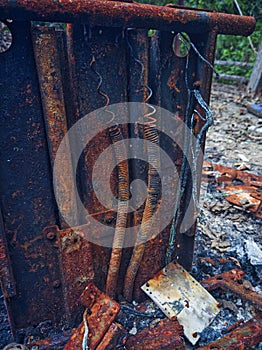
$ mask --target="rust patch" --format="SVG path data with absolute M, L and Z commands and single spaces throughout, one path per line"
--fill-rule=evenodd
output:
M 134 336 L 129 337 L 126 343 L 126 348 L 130 350 L 141 350 L 145 349 L 152 350 L 164 349 L 171 350 L 175 349 L 178 350 L 185 350 L 185 344 L 183 338 L 183 328 L 174 317 L 172 320 L 167 319 L 162 320 L 154 327 L 149 327 L 144 329 Z
M 254 174 L 223 166 L 222 165 L 208 162 L 204 162 L 202 177 L 204 181 L 214 181 L 217 185 L 218 190 L 225 192 L 225 199 L 232 204 L 247 211 L 251 213 L 255 216 L 261 219 L 262 217 L 262 194 L 261 190 L 262 186 L 262 177 Z
M 89 350 L 95 350 L 106 334 L 120 310 L 120 305 L 109 297 L 104 293 L 98 289 L 95 285 L 89 284 L 82 295 L 81 300 L 84 304 L 89 306 L 88 308 L 89 312 L 85 312 L 86 318 L 86 322 L 88 326 L 88 334 L 87 341 Z M 85 326 L 83 321 L 78 328 L 74 333 L 64 349 L 67 350 L 79 349 L 82 348 L 82 344 L 85 332 Z M 112 328 L 107 338 L 110 343 L 110 339 L 114 338 L 115 332 Z

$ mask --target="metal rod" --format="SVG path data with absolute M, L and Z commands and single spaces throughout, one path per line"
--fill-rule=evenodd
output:
M 1 19 L 32 20 L 87 23 L 92 26 L 97 25 L 112 27 L 130 27 L 154 29 L 184 31 L 198 33 L 209 31 L 214 29 L 217 33 L 222 34 L 243 35 L 247 36 L 251 34 L 255 27 L 255 19 L 252 17 L 239 16 L 235 15 L 212 12 L 206 10 L 165 7 L 144 4 L 119 2 L 115 1 L 99 0 L 95 1 L 91 0 L 74 0 L 76 1 L 62 0 L 57 1 L 49 0 L 44 0 L 40 1 L 36 0 L 29 1 L 25 0 L 0 0 L 0 5 Z

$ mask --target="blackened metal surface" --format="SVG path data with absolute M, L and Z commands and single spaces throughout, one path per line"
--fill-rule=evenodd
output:
M 10 26 L 13 37 L 12 48 L 0 56 L 1 124 L 1 154 L 0 165 L 1 171 L 0 180 L 1 202 L 3 221 L 17 292 L 15 297 L 7 300 L 8 307 L 10 312 L 13 331 L 33 325 L 45 320 L 51 320 L 54 325 L 58 325 L 62 320 L 64 312 L 64 302 L 61 288 L 55 288 L 55 282 L 61 278 L 57 258 L 57 249 L 47 240 L 42 232 L 44 227 L 57 222 L 56 213 L 56 207 L 52 190 L 51 170 L 47 144 L 45 140 L 45 128 L 43 119 L 41 101 L 33 53 L 30 23 L 26 22 L 13 22 Z
M 7 243 L 3 225 L 2 213 L 0 211 L 0 280 L 1 284 L 2 292 L 5 298 L 10 298 L 15 296 L 16 294 L 16 289 L 15 280 L 13 274 L 12 267 L 9 255 Z
M 68 330 L 70 331 L 65 331 L 62 333 L 57 334 L 51 337 L 47 338 L 43 340 L 38 340 L 29 344 L 25 344 L 28 349 L 47 350 L 54 350 L 54 349 L 58 350 L 62 350 L 70 338 L 72 334 L 72 330 Z
M 255 24 L 255 20 L 251 17 L 247 17 L 204 11 L 191 10 L 193 9 L 164 7 L 134 3 L 116 2 L 109 1 L 77 0 L 72 2 L 68 0 L 62 0 L 58 2 L 50 0 L 39 1 L 33 0 L 29 2 L 25 0 L 17 0 L 11 3 L 9 0 L 0 0 L 0 9 L 3 17 L 14 19 L 23 19 L 47 21 L 62 21 L 69 22 L 74 21 L 88 23 L 93 26 L 107 24 L 107 26 L 114 27 L 130 27 L 167 30 L 172 30 L 176 28 L 180 31 L 187 31 L 195 33 L 199 33 L 212 30 L 213 29 L 222 34 L 230 34 L 249 35 L 254 30 Z

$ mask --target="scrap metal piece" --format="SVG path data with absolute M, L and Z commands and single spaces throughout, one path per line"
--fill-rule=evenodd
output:
M 58 347 L 60 348 L 66 344 L 72 335 L 73 330 L 70 330 L 66 331 L 62 332 L 64 333 L 55 334 L 54 336 L 44 339 L 38 340 L 29 344 L 26 344 L 26 347 L 29 349 L 46 350 L 52 350 Z
M 145 328 L 138 333 L 134 336 L 130 336 L 127 341 L 125 347 L 130 350 L 141 350 L 145 349 L 150 350 L 156 350 L 160 349 L 173 350 L 173 349 L 180 350 L 185 350 L 185 343 L 183 337 L 183 328 L 178 322 L 176 318 L 170 319 L 167 318 L 162 320 L 154 327 L 149 327 Z
M 262 176 L 257 175 L 221 165 L 208 162 L 204 162 L 203 179 L 207 181 L 208 180 L 213 179 L 218 185 L 217 189 L 224 192 L 225 194 L 224 198 L 229 202 L 234 205 L 244 209 L 259 218 L 262 218 L 262 195 L 261 191 L 262 183 Z
M 171 318 L 177 316 L 178 321 L 184 328 L 184 334 L 193 345 L 197 342 L 200 337 L 199 335 L 212 321 L 219 312 L 218 303 L 183 267 L 176 263 L 170 263 L 153 278 L 141 287 L 144 292 L 156 303 L 167 317 Z
M 241 282 L 245 275 L 244 271 L 238 269 L 234 269 L 229 271 L 201 281 L 201 284 L 209 291 L 211 291 L 220 288 L 223 290 L 230 291 L 237 295 L 241 298 L 253 304 L 258 309 L 262 310 L 262 294 L 258 293 L 253 290 L 245 288 L 244 284 Z
M 196 350 L 209 350 L 213 349 L 232 350 L 238 349 L 243 350 L 249 347 L 255 346 L 257 344 L 262 341 L 262 320 L 252 319 L 240 326 L 226 336 L 215 341 L 205 346 L 199 348 Z
M 108 350 L 112 350 L 116 349 L 118 345 L 125 336 L 127 332 L 125 330 L 119 323 L 112 323 L 110 327 L 104 337 L 100 343 L 97 347 L 96 350 L 104 350 L 104 349 Z
M 117 315 L 120 310 L 120 306 L 117 302 L 113 300 L 104 293 L 97 288 L 94 284 L 90 283 L 85 290 L 81 298 L 81 300 L 90 311 L 86 313 L 86 322 L 88 326 L 88 350 L 95 350 L 102 340 L 112 324 Z M 82 344 L 85 332 L 85 326 L 83 321 L 78 328 L 74 333 L 64 349 L 69 350 L 82 349 Z M 109 332 L 112 333 L 112 328 Z M 107 337 L 110 338 L 110 335 Z

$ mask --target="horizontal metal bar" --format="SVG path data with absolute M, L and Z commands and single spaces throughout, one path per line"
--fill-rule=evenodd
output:
M 40 1 L 36 0 L 0 0 L 1 19 L 32 20 L 67 22 L 78 22 L 87 23 L 91 26 L 99 25 L 111 27 L 129 27 L 184 31 L 197 33 L 215 30 L 218 34 L 249 35 L 252 33 L 255 27 L 255 19 L 251 17 L 240 16 L 206 11 L 181 8 L 164 7 L 152 5 L 125 2 L 93 0 L 76 0 L 72 1 L 68 0 L 44 0 Z

